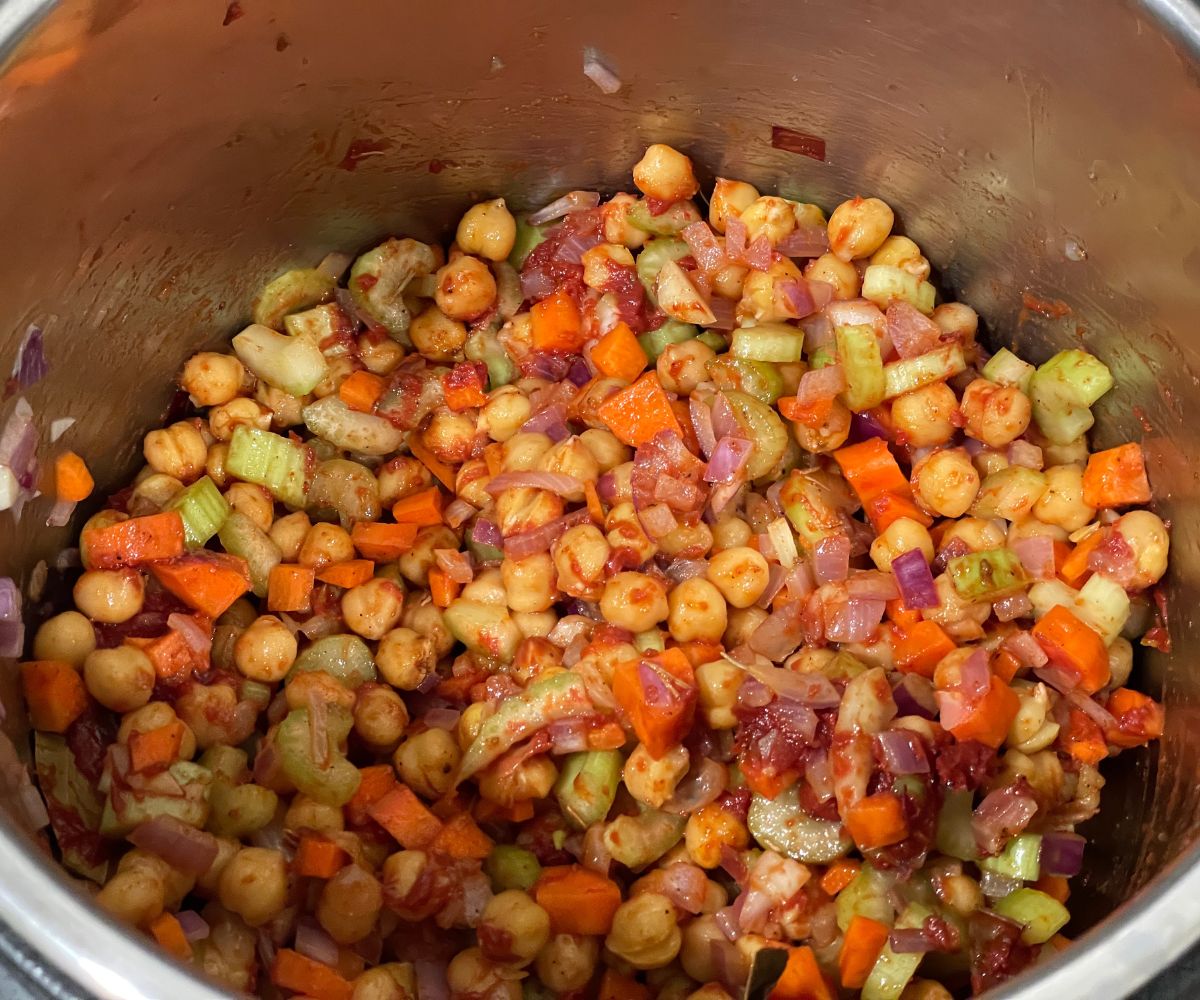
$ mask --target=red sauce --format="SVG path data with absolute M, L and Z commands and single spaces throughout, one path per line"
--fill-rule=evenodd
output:
M 1024 308 L 1050 319 L 1057 319 L 1071 314 L 1071 307 L 1064 302 L 1060 300 L 1042 298 L 1029 291 L 1025 291 L 1022 295 L 1022 301 Z
M 357 139 L 351 142 L 342 161 L 338 164 L 339 168 L 349 171 L 354 171 L 361 160 L 372 156 L 379 155 L 388 148 L 388 144 L 381 140 Z
M 227 26 L 231 24 L 235 21 L 245 16 L 245 11 L 239 0 L 232 0 L 226 9 L 222 25 Z
M 825 158 L 826 146 L 825 140 L 816 136 L 780 126 L 772 126 L 772 147 L 786 151 L 809 157 L 823 162 Z

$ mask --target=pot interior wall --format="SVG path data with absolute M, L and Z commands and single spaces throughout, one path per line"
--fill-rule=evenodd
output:
M 993 6 L 827 0 L 796 4 L 698 2 L 575 8 L 544 1 L 498 5 L 250 0 L 229 6 L 99 0 L 63 4 L 10 59 L 0 82 L 0 223 L 10 249 L 0 267 L 0 363 L 8 365 L 27 323 L 43 325 L 53 372 L 29 393 L 45 434 L 52 418 L 76 417 L 67 443 L 91 461 L 102 490 L 117 488 L 137 467 L 141 434 L 164 413 L 181 360 L 196 349 L 221 344 L 247 317 L 253 290 L 284 267 L 315 264 L 329 249 L 353 251 L 390 232 L 437 237 L 475 197 L 500 195 L 528 207 L 572 188 L 630 189 L 629 169 L 647 142 L 661 140 L 687 150 L 704 170 L 831 205 L 855 193 L 882 195 L 937 267 L 946 290 L 979 308 L 993 346 L 1011 345 L 1036 360 L 1080 342 L 1111 364 L 1119 386 L 1102 404 L 1097 441 L 1143 440 L 1162 511 L 1173 521 L 1172 628 L 1177 656 L 1142 660 L 1143 682 L 1170 705 L 1163 751 L 1131 752 L 1109 768 L 1110 783 L 1078 904 L 1077 931 L 1105 915 L 1193 842 L 1197 826 L 1196 630 L 1193 620 L 1200 555 L 1197 492 L 1200 348 L 1194 323 L 1200 257 L 1196 167 L 1200 159 L 1200 92 L 1194 70 L 1145 12 L 1116 2 L 1077 7 L 1025 0 Z M 39 501 L 17 526 L 0 514 L 0 571 L 27 581 L 38 559 L 52 560 L 69 532 L 41 529 L 49 502 Z M 604 96 L 581 72 L 584 46 L 595 46 L 625 83 L 618 95 Z M 772 148 L 776 124 L 824 139 L 824 160 Z M 1025 291 L 1069 305 L 1070 313 L 1053 320 L 1022 304 Z

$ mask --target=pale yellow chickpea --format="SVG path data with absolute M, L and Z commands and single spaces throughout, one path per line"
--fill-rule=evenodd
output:
M 582 256 L 584 285 L 604 292 L 605 287 L 612 279 L 614 268 L 631 268 L 635 266 L 634 258 L 629 249 L 618 243 L 602 243 L 584 252 Z
M 506 604 L 506 594 L 502 574 L 498 568 L 487 568 L 477 573 L 472 581 L 464 586 L 460 596 L 465 599 L 475 601 L 485 604 L 498 605 L 502 606 Z
M 606 242 L 623 245 L 628 248 L 635 249 L 642 246 L 648 237 L 646 232 L 632 225 L 628 219 L 629 210 L 638 203 L 638 199 L 630 193 L 623 192 L 616 194 L 601 206 L 602 231 Z
M 283 679 L 296 659 L 298 648 L 297 638 L 276 616 L 265 615 L 256 619 L 237 639 L 234 646 L 234 661 L 240 673 L 247 678 L 264 683 L 275 683 Z
M 956 336 L 964 343 L 974 342 L 978 327 L 978 315 L 972 307 L 962 303 L 955 302 L 939 304 L 934 310 L 930 318 L 944 333 Z
M 522 559 L 505 558 L 500 565 L 500 569 L 508 607 L 517 612 L 540 612 L 548 610 L 555 600 L 555 566 L 549 552 L 533 554 Z
M 737 516 L 725 515 L 712 526 L 714 552 L 745 547 L 752 536 L 752 532 L 748 524 Z M 726 600 L 733 604 L 728 594 L 725 594 Z
M 96 649 L 85 658 L 83 672 L 86 688 L 93 698 L 109 709 L 121 713 L 130 712 L 145 705 L 150 699 L 156 679 L 155 670 L 147 656 L 138 648 L 131 646 L 122 646 L 109 649 Z
M 225 908 L 239 915 L 250 927 L 258 927 L 274 919 L 283 909 L 287 902 L 287 864 L 282 854 L 276 850 L 244 846 L 230 861 L 222 873 L 219 884 L 219 899 Z
M 261 531 L 268 532 L 274 518 L 274 501 L 270 493 L 264 488 L 254 484 L 238 482 L 229 486 L 225 493 L 225 498 L 233 510 L 240 512 L 250 519 Z
M 270 428 L 272 413 L 270 409 L 247 397 L 237 397 L 210 410 L 208 415 L 209 427 L 214 438 L 219 442 L 226 442 L 230 441 L 236 428 L 241 425 L 266 430 Z
M 77 669 L 81 668 L 86 658 L 96 647 L 95 631 L 91 622 L 79 611 L 65 611 L 49 619 L 40 626 L 34 638 L 33 647 L 34 657 L 39 660 L 55 660 L 69 664 Z
M 632 451 L 607 429 L 589 428 L 579 435 L 579 441 L 585 445 L 595 459 L 601 473 L 606 472 L 630 460 Z
M 485 263 L 476 257 L 465 255 L 441 267 L 436 273 L 435 301 L 440 311 L 452 320 L 467 321 L 476 319 L 491 308 L 497 298 L 497 287 L 495 279 Z
M 700 559 L 705 557 L 712 547 L 712 531 L 706 522 L 699 520 L 692 524 L 681 523 L 674 529 L 658 540 L 658 548 L 664 554 L 673 558 Z
M 371 640 L 378 640 L 398 624 L 402 614 L 404 601 L 404 591 L 389 579 L 375 578 L 348 590 L 343 594 L 341 605 L 342 616 L 349 628 L 358 635 Z
M 979 450 L 972 458 L 973 464 L 983 479 L 1010 466 L 1006 451 L 985 447 Z
M 348 864 L 323 884 L 316 908 L 316 918 L 322 927 L 338 944 L 347 945 L 360 941 L 372 932 L 383 905 L 382 887 L 373 875 L 358 865 Z
M 437 799 L 450 790 L 461 758 L 461 751 L 455 736 L 449 732 L 438 728 L 431 728 L 410 736 L 395 750 L 393 762 L 403 782 L 419 794 L 430 800 Z
M 889 235 L 894 223 L 894 214 L 891 208 L 880 199 L 856 197 L 843 202 L 835 208 L 829 219 L 828 232 L 830 249 L 840 260 L 847 261 L 868 257 L 880 248 Z
M 143 454 L 148 464 L 154 471 L 171 476 L 186 484 L 198 478 L 203 472 L 207 456 L 208 447 L 201 432 L 193 422 L 180 421 L 167 428 L 149 432 L 145 437 L 143 445 Z
M 961 405 L 962 412 L 966 419 L 966 433 L 993 448 L 1003 447 L 1025 432 L 1031 418 L 1031 404 L 1029 398 L 1015 386 L 1000 386 L 980 377 L 969 384 L 963 394 Z
M 209 446 L 205 466 L 205 473 L 219 489 L 223 489 L 230 483 L 230 476 L 226 467 L 229 449 L 228 442 L 218 442 Z
M 656 893 L 643 893 L 623 902 L 614 915 L 611 929 L 604 942 L 608 950 L 637 969 L 651 969 L 666 966 L 678 955 L 682 942 L 682 934 L 678 926 L 675 908 L 668 898 Z
M 612 480 L 613 502 L 619 504 L 628 502 L 632 506 L 632 488 L 631 479 L 634 463 L 630 461 L 617 466 L 612 471 Z
M 497 496 L 494 511 L 494 519 L 504 536 L 526 532 L 547 524 L 562 516 L 565 507 L 562 498 L 548 491 L 529 487 L 517 487 L 504 490 Z
M 553 445 L 539 460 L 537 466 L 538 471 L 553 472 L 572 476 L 583 482 L 595 481 L 600 475 L 599 463 L 588 447 L 576 436 L 572 435 Z
M 354 992 L 349 1000 L 417 1000 L 418 994 L 414 968 L 411 963 L 392 962 L 367 969 L 354 979 Z
M 477 509 L 483 509 L 491 504 L 491 495 L 486 491 L 491 479 L 486 460 L 481 459 L 470 459 L 460 466 L 455 478 L 455 495 L 468 503 Z
M 558 777 L 557 767 L 548 755 L 539 755 L 523 761 L 517 765 L 502 771 L 494 767 L 486 769 L 478 777 L 478 790 L 482 798 L 497 804 L 507 806 L 522 801 L 544 799 L 549 795 Z
M 355 558 L 355 549 L 349 533 L 338 525 L 325 522 L 319 522 L 312 525 L 306 533 L 297 555 L 297 562 L 301 565 L 319 570 L 333 564 L 347 561 Z
M 428 488 L 432 483 L 432 476 L 428 469 L 417 459 L 406 455 L 392 458 L 381 466 L 377 475 L 381 504 L 389 507 L 401 499 Z
M 359 358 L 365 368 L 373 374 L 385 376 L 393 372 L 404 358 L 404 348 L 397 342 L 386 336 L 381 337 L 370 334 L 359 335 L 357 342 Z
M 680 959 L 683 970 L 692 978 L 699 982 L 710 982 L 719 978 L 719 970 L 715 967 L 713 943 L 724 946 L 726 939 L 715 917 L 710 914 L 704 914 L 689 921 L 683 926 Z
M 1161 518 L 1148 510 L 1133 510 L 1125 514 L 1115 522 L 1114 526 L 1132 550 L 1135 557 L 1135 572 L 1128 586 L 1130 590 L 1144 589 L 1156 583 L 1166 572 L 1169 547 L 1169 535 Z
M 1045 468 L 1046 489 L 1033 505 L 1033 512 L 1040 521 L 1058 526 L 1069 532 L 1077 531 L 1093 520 L 1096 510 L 1085 503 L 1083 497 L 1083 469 L 1074 463 Z
M 599 938 L 568 934 L 557 934 L 552 936 L 536 957 L 535 968 L 538 979 L 549 989 L 559 993 L 582 989 L 592 978 L 599 955 Z
M 433 413 L 421 434 L 421 438 L 426 447 L 438 458 L 447 464 L 456 465 L 466 460 L 470 455 L 475 435 L 476 418 L 468 413 L 457 413 L 446 407 L 440 407 Z
M 636 554 L 638 563 L 644 563 L 654 555 L 659 547 L 644 533 L 632 502 L 624 501 L 614 505 L 610 510 L 605 523 L 608 543 L 613 550 L 627 549 Z
M 743 296 L 745 288 L 745 281 L 749 273 L 749 269 L 743 265 L 730 262 L 724 264 L 710 275 L 710 284 L 713 295 L 736 302 Z
M 409 715 L 403 699 L 394 691 L 384 685 L 366 684 L 357 690 L 353 711 L 354 730 L 365 743 L 374 750 L 381 752 L 392 752 L 403 737 L 409 723 Z
M 685 843 L 692 862 L 706 869 L 716 868 L 720 863 L 723 847 L 727 846 L 735 850 L 742 850 L 749 845 L 749 832 L 745 824 L 733 813 L 716 802 L 704 806 L 690 815 L 685 831 Z
M 245 376 L 245 371 L 240 361 L 232 355 L 209 352 L 199 352 L 186 362 L 181 377 L 181 385 L 197 406 L 205 407 L 223 404 L 237 396 Z
M 659 808 L 671 798 L 678 783 L 688 771 L 690 760 L 688 751 L 682 746 L 674 746 L 659 758 L 655 758 L 644 745 L 639 743 L 627 759 L 623 771 L 623 780 L 628 791 L 637 800 L 653 808 Z
M 675 202 L 690 198 L 698 192 L 699 186 L 694 173 L 691 160 L 685 155 L 672 147 L 664 144 L 656 143 L 649 146 L 641 159 L 633 168 L 634 183 L 643 194 L 667 202 Z
M 605 568 L 611 549 L 601 530 L 591 523 L 574 526 L 568 529 L 553 546 L 553 558 L 558 588 L 568 595 L 586 600 L 597 600 L 604 589 L 606 573 Z
M 526 893 L 518 888 L 501 892 L 492 898 L 485 907 L 481 918 L 478 935 L 484 954 L 489 960 L 519 967 L 529 965 L 550 938 L 550 922 L 548 913 Z
M 733 711 L 736 705 L 738 691 L 744 678 L 744 671 L 723 658 L 699 665 L 695 670 L 700 711 L 708 727 L 715 730 L 733 730 L 738 723 Z
M 540 612 L 512 612 L 511 617 L 523 637 L 528 638 L 539 637 L 543 638 L 548 636 L 558 622 L 558 617 L 554 610 Z
M 494 712 L 493 708 L 485 702 L 476 702 L 469 705 L 463 710 L 456 728 L 455 735 L 459 748 L 465 752 L 477 736 L 483 724 Z
M 115 874 L 100 890 L 95 897 L 97 904 L 117 918 L 133 926 L 144 926 L 163 912 L 165 900 L 165 887 L 162 879 L 149 871 L 126 871 Z
M 343 831 L 345 826 L 344 816 L 341 808 L 322 803 L 298 793 L 289 804 L 283 819 L 283 825 L 286 830 L 309 829 L 328 834 Z
M 756 550 L 744 545 L 734 545 L 715 553 L 709 561 L 706 576 L 729 605 L 739 609 L 747 608 L 753 605 L 763 593 L 769 581 L 769 567 L 766 559 Z M 747 541 L 750 533 L 748 524 L 741 520 L 737 522 L 744 527 Z
M 980 626 L 987 620 L 991 612 L 991 605 L 986 602 L 971 602 L 960 597 L 946 573 L 935 578 L 935 586 L 939 602 L 938 606 L 922 612 L 924 618 L 937 622 L 953 636 L 958 638 L 971 639 L 980 637 L 982 633 Z
M 457 549 L 458 540 L 452 531 L 444 526 L 425 526 L 418 532 L 412 548 L 398 559 L 399 569 L 405 580 L 417 586 L 426 586 L 429 572 L 436 562 L 435 549 Z
M 531 415 L 531 406 L 529 398 L 514 385 L 504 385 L 492 392 L 488 401 L 480 410 L 477 427 L 480 432 L 486 433 L 492 441 L 505 442 L 514 436 Z
M 1017 541 L 1025 538 L 1038 537 L 1048 537 L 1057 541 L 1066 542 L 1069 536 L 1068 532 L 1060 526 L 1043 522 L 1032 516 L 1028 516 L 1010 523 L 1006 536 L 1005 544 L 1010 547 Z
M 312 527 L 312 523 L 305 512 L 297 511 L 275 520 L 270 526 L 267 534 L 280 550 L 283 560 L 287 562 L 294 562 L 298 560 L 301 549 Z
M 601 611 L 607 621 L 616 626 L 635 633 L 646 631 L 666 619 L 669 613 L 667 596 L 662 585 L 652 577 L 636 572 L 623 572 L 610 577 L 606 582 L 600 602 Z
M 117 739 L 119 743 L 126 743 L 134 733 L 144 733 L 168 725 L 177 720 L 177 716 L 173 707 L 165 702 L 150 702 L 142 707 L 124 715 L 119 726 Z M 197 746 L 194 734 L 186 723 L 178 757 L 183 760 L 191 760 L 195 755 Z
M 742 212 L 759 198 L 759 192 L 752 184 L 717 177 L 709 203 L 709 223 L 717 233 L 725 233 L 730 218 L 739 218 Z
M 668 596 L 668 628 L 673 638 L 678 642 L 719 642 L 728 625 L 728 611 L 726 601 L 721 590 L 710 581 L 702 577 L 694 577 L 680 583 L 671 590 Z
M 918 521 L 905 517 L 900 517 L 894 521 L 872 542 L 869 553 L 872 560 L 881 572 L 891 572 L 892 560 L 903 553 L 915 549 L 919 550 L 924 554 L 926 561 L 931 562 L 935 555 L 934 545 L 927 529 Z
M 861 290 L 861 276 L 853 264 L 843 260 L 831 253 L 825 253 L 809 263 L 804 272 L 805 278 L 810 281 L 821 281 L 831 286 L 834 290 L 833 298 L 837 300 L 845 301 L 857 298 Z
M 765 610 L 755 607 L 735 608 L 728 613 L 728 623 L 724 637 L 724 645 L 731 650 L 748 642 L 751 635 L 768 616 Z
M 516 233 L 516 222 L 502 197 L 475 204 L 464 215 L 457 226 L 456 241 L 464 253 L 477 255 L 491 261 L 501 261 L 507 258 L 512 250 Z
M 424 635 L 419 635 L 410 628 L 401 627 L 391 630 L 380 641 L 375 657 L 377 667 L 389 684 L 402 690 L 415 690 L 436 666 L 436 658 L 432 641 Z
M 940 548 L 945 549 L 952 541 L 959 540 L 972 551 L 983 551 L 998 548 L 1005 544 L 1006 533 L 1002 527 L 993 520 L 970 517 L 964 517 L 948 526 L 940 541 Z
M 741 211 L 740 220 L 747 228 L 747 238 L 751 242 L 760 236 L 766 236 L 772 245 L 779 243 L 795 229 L 797 220 L 792 203 L 785 199 L 774 196 L 761 196 Z
M 706 365 L 717 356 L 711 347 L 696 339 L 668 345 L 659 357 L 656 367 L 660 382 L 666 390 L 684 396 L 690 395 L 699 384 L 709 380 Z
M 535 432 L 518 432 L 503 442 L 501 454 L 503 472 L 532 471 L 544 454 L 549 451 L 553 443 L 547 435 Z
M 1129 679 L 1132 670 L 1133 656 L 1132 644 L 1123 637 L 1119 636 L 1109 645 L 1108 656 L 1110 671 L 1109 686 L 1113 688 L 1125 686 Z
M 913 467 L 911 481 L 918 500 L 927 509 L 941 516 L 955 518 L 962 516 L 972 506 L 980 487 L 980 477 L 966 451 L 960 448 L 938 450 L 920 460 Z
M 401 619 L 401 626 L 412 630 L 429 640 L 435 659 L 448 655 L 456 642 L 446 626 L 440 609 L 432 604 L 428 595 L 417 595 L 406 600 L 405 609 Z
M 184 897 L 194 889 L 196 882 L 196 876 L 177 869 L 160 857 L 150 852 L 135 848 L 122 856 L 117 866 L 117 873 L 146 873 L 161 880 L 165 891 L 165 907 L 173 910 L 178 908 Z
M 521 1000 L 522 990 L 521 983 L 502 974 L 500 966 L 488 960 L 478 947 L 471 947 L 457 954 L 446 967 L 446 981 L 449 988 L 449 1000 L 473 1000 L 477 997 L 487 997 L 493 1000 Z
M 892 403 L 892 418 L 897 430 L 904 434 L 905 443 L 914 447 L 923 447 L 945 444 L 952 438 L 956 430 L 953 420 L 958 408 L 958 401 L 953 391 L 943 383 L 935 383 L 897 397 Z
M 142 577 L 135 569 L 117 570 L 90 570 L 82 574 L 73 587 L 73 598 L 78 609 L 94 621 L 113 624 L 127 621 L 142 610 L 144 598 L 144 583 Z
M 871 256 L 870 261 L 872 265 L 882 264 L 898 267 L 921 280 L 928 279 L 930 272 L 930 265 L 915 242 L 907 237 L 898 235 L 890 235 Z
M 426 358 L 437 361 L 453 361 L 459 358 L 466 340 L 466 326 L 456 318 L 449 317 L 436 305 L 430 304 L 420 313 L 412 318 L 409 329 L 409 336 L 415 349 Z M 485 271 L 487 266 L 476 261 Z
M 139 480 L 136 484 L 130 499 L 129 509 L 136 515 L 146 512 L 158 512 L 175 496 L 184 489 L 184 484 L 174 477 L 160 473 L 152 473 Z

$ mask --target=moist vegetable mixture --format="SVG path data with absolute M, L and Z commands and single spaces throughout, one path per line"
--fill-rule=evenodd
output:
M 95 883 L 97 903 L 233 991 L 334 1000 L 578 998 L 727 1000 L 739 995 L 755 953 L 787 948 L 787 966 L 772 998 L 928 999 L 985 991 L 1058 949 L 1086 842 L 1073 829 L 1098 811 L 1103 759 L 1161 735 L 1163 709 L 1129 684 L 1134 641 L 1164 646 L 1164 620 L 1152 598 L 1169 553 L 1138 443 L 1090 452 L 1091 407 L 1113 384 L 1103 362 L 1067 349 L 1036 367 L 1004 349 L 991 356 L 977 343 L 974 310 L 937 297 L 928 262 L 880 199 L 854 197 L 831 212 L 719 178 L 703 215 L 691 161 L 670 146 L 652 145 L 632 173 L 640 195 L 573 192 L 521 220 L 499 198 L 468 209 L 448 250 L 404 238 L 272 280 L 228 353 L 197 353 L 179 376 L 190 414 L 144 437 L 145 469 L 82 528 L 74 605 L 39 626 L 21 672 L 55 847 L 68 869 Z M 60 497 L 78 501 L 91 489 L 85 464 L 72 454 L 57 462 Z

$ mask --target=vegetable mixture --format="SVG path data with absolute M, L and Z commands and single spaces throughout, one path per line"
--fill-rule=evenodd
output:
M 145 469 L 82 528 L 73 607 L 42 622 L 21 671 L 55 846 L 65 866 L 95 884 L 97 903 L 232 990 L 321 1000 L 726 999 L 738 996 L 758 950 L 787 949 L 787 967 L 771 997 L 926 1000 L 985 991 L 1067 944 L 1069 878 L 1080 871 L 1085 842 L 1073 829 L 1098 811 L 1103 759 L 1161 735 L 1163 708 L 1129 685 L 1134 643 L 1165 645 L 1164 609 L 1154 601 L 1169 551 L 1138 443 L 1090 452 L 1091 408 L 1113 384 L 1105 364 L 1078 348 L 1036 365 L 976 343 L 977 315 L 967 304 L 938 300 L 928 262 L 882 200 L 857 197 L 824 211 L 718 178 L 704 217 L 690 159 L 654 144 L 632 171 L 640 196 L 575 191 L 520 220 L 498 198 L 469 208 L 449 249 L 401 238 L 270 281 L 228 353 L 196 353 L 179 376 L 190 410 L 144 438 Z M 84 460 L 72 454 L 55 466 L 64 501 L 77 502 L 93 489 Z

